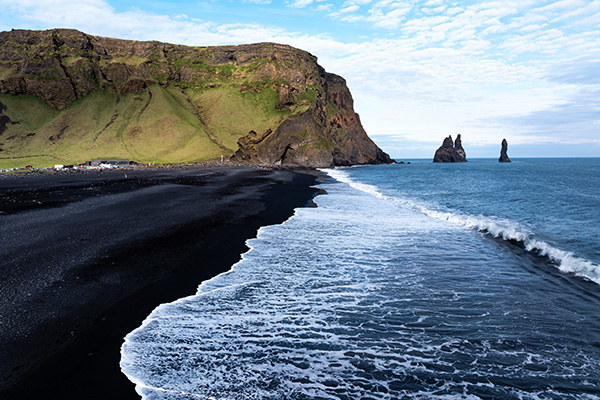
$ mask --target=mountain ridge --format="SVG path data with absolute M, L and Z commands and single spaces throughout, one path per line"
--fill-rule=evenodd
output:
M 311 53 L 282 44 L 260 43 L 234 46 L 194 47 L 151 41 L 142 42 L 92 36 L 72 29 L 54 29 L 45 31 L 14 30 L 0 33 L 0 166 L 18 157 L 39 156 L 37 162 L 54 163 L 63 160 L 79 162 L 92 158 L 110 156 L 128 158 L 143 162 L 185 162 L 215 159 L 223 155 L 244 162 L 320 167 L 391 162 L 390 158 L 367 136 L 353 107 L 353 99 L 343 78 L 325 71 Z M 249 139 L 253 132 L 262 132 L 263 140 L 255 143 Z

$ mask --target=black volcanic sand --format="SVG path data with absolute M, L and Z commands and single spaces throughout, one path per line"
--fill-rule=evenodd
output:
M 126 334 L 136 328 L 156 306 L 194 293 L 199 283 L 229 269 L 247 249 L 245 240 L 254 236 L 260 226 L 282 222 L 291 216 L 294 208 L 309 204 L 317 191 L 309 186 L 316 184 L 316 175 L 282 170 L 270 171 L 247 168 L 191 168 L 22 176 L 0 176 L 0 398 L 21 400 L 45 398 L 76 399 L 139 399 L 133 384 L 119 371 L 120 347 Z

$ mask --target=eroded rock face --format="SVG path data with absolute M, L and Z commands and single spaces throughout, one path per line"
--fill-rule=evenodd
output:
M 227 77 L 227 72 L 213 68 L 231 64 L 237 67 L 253 67 L 249 78 L 250 82 L 260 82 L 274 78 L 284 83 L 280 91 L 283 103 L 290 102 L 289 93 L 299 93 L 297 85 L 317 85 L 324 73 L 316 62 L 316 58 L 307 52 L 284 45 L 264 43 L 236 46 L 206 47 L 192 47 L 156 42 L 140 42 L 92 36 L 72 29 L 54 29 L 45 31 L 15 30 L 0 33 L 0 71 L 4 77 L 0 82 L 0 94 L 29 94 L 40 98 L 56 109 L 64 109 L 78 99 L 86 96 L 100 87 L 112 87 L 115 93 L 121 92 L 121 86 L 126 85 L 125 93 L 139 89 L 142 81 L 147 85 L 154 84 L 167 85 L 171 82 L 201 83 Z M 257 61 L 272 60 L 254 66 Z M 129 80 L 136 80 L 134 85 Z
M 393 162 L 389 156 L 375 145 L 363 129 L 358 116 L 353 110 L 353 100 L 343 78 L 333 74 L 325 74 L 324 95 L 318 97 L 315 105 L 300 115 L 286 120 L 275 130 L 258 135 L 253 131 L 238 141 L 239 150 L 233 155 L 232 160 L 281 165 L 321 167 L 342 166 L 361 164 L 380 164 Z M 289 92 L 286 87 L 284 96 L 279 96 L 281 105 L 281 98 L 286 99 Z
M 434 156 L 433 162 L 445 163 L 452 162 L 467 162 L 466 153 L 462 146 L 461 136 L 462 135 L 458 134 L 455 142 L 453 143 L 451 135 L 444 139 L 442 146 L 438 148 Z
M 254 132 L 265 128 L 247 127 L 248 136 L 238 139 L 239 150 L 226 147 L 216 138 L 208 138 L 237 161 L 319 167 L 375 163 L 389 163 L 393 161 L 367 136 L 353 107 L 353 99 L 343 78 L 326 72 L 317 62 L 316 57 L 307 52 L 285 45 L 265 43 L 236 46 L 204 47 L 191 47 L 155 42 L 141 42 L 97 37 L 66 28 L 44 31 L 14 30 L 0 33 L 0 93 L 11 95 L 33 95 L 59 111 L 65 109 L 76 101 L 100 89 L 114 94 L 117 104 L 120 96 L 151 91 L 153 87 L 175 88 L 183 95 L 172 100 L 179 101 L 187 96 L 186 90 L 207 90 L 224 87 L 244 93 L 265 94 L 261 99 L 269 99 L 268 92 L 276 96 L 277 105 L 264 100 L 264 110 L 270 107 L 284 115 L 265 132 L 258 134 Z M 210 134 L 210 124 L 200 115 L 203 110 L 197 107 L 191 96 L 183 106 L 199 118 L 198 125 Z
M 499 159 L 499 162 L 511 162 L 511 161 L 507 154 L 508 144 L 506 140 L 507 139 L 503 139 L 501 145 L 501 151 Z

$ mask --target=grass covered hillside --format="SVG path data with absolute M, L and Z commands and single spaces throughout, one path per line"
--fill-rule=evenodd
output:
M 191 47 L 152 42 L 138 42 L 90 36 L 78 31 L 57 29 L 48 31 L 30 31 L 16 30 L 0 33 L 0 169 L 31 164 L 37 166 L 82 162 L 92 158 L 113 157 L 160 163 L 200 161 L 231 156 L 238 151 L 238 160 L 300 165 L 319 164 L 314 166 L 387 161 L 381 151 L 366 136 L 352 107 L 352 101 L 343 79 L 325 72 L 309 53 L 288 46 L 267 43 L 250 45 L 217 47 Z M 258 142 L 250 155 L 239 154 L 239 141 L 247 144 L 250 131 L 270 137 L 264 150 Z M 339 157 L 345 152 L 357 151 L 365 156 Z M 291 121 L 308 121 L 306 126 Z

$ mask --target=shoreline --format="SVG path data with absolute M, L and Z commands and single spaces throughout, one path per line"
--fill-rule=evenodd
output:
M 9 325 L 23 316 L 2 316 L 2 326 L 10 328 L 1 335 L 4 366 L 0 369 L 0 393 L 4 399 L 33 399 L 49 393 L 63 399 L 139 399 L 133 385 L 119 369 L 120 349 L 124 336 L 138 326 L 156 306 L 194 293 L 200 283 L 230 269 L 246 250 L 246 240 L 255 236 L 259 227 L 283 222 L 291 216 L 295 208 L 307 205 L 318 192 L 314 187 L 318 175 L 313 171 L 230 168 L 199 168 L 153 171 L 130 177 L 126 182 L 119 176 L 110 173 L 91 182 L 85 176 L 78 182 L 65 184 L 42 178 L 26 182 L 30 177 L 18 177 L 24 198 L 31 201 L 32 185 L 40 190 L 42 199 L 56 197 L 55 189 L 61 193 L 64 201 L 57 204 L 40 204 L 35 209 L 27 200 L 22 209 L 14 208 L 2 217 L 11 221 L 74 211 L 75 216 L 84 206 L 91 206 L 91 212 L 107 212 L 106 219 L 101 215 L 98 230 L 130 224 L 132 232 L 120 239 L 103 247 L 102 240 L 112 242 L 111 236 L 95 237 L 90 241 L 68 240 L 76 245 L 59 254 L 83 254 L 82 259 L 66 265 L 63 277 L 48 287 L 41 285 L 32 303 L 29 297 L 17 298 L 18 311 L 34 304 L 37 308 L 22 327 Z M 111 214 L 115 205 L 146 214 L 152 229 L 136 226 L 140 221 L 126 221 L 130 214 Z M 47 251 L 56 252 L 60 249 L 50 248 L 38 251 L 33 257 L 46 267 Z M 7 179 L 0 182 L 0 193 L 6 193 Z M 13 293 L 18 293 L 17 281 L 9 279 L 9 289 L 13 282 Z M 94 246 L 100 249 L 86 259 L 85 254 Z M 26 271 L 25 276 L 40 275 L 39 271 Z M 202 207 L 194 206 L 192 198 L 201 203 Z M 169 204 L 177 210 L 167 212 Z M 43 230 L 31 234 L 44 236 Z M 16 260 L 13 268 L 24 260 Z M 67 213 L 66 220 L 75 219 Z M 1 294 L 6 297 L 6 286 Z

